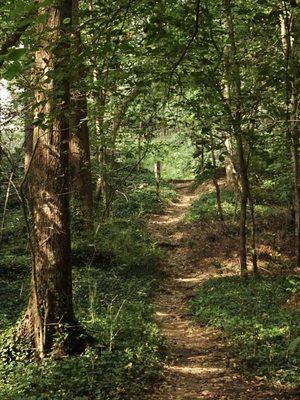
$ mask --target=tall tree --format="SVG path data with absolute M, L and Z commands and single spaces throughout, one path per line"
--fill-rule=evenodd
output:
M 247 215 L 247 206 L 249 195 L 249 186 L 247 160 L 245 156 L 243 132 L 242 127 L 242 96 L 241 92 L 242 86 L 240 67 L 238 58 L 235 34 L 235 29 L 232 11 L 232 0 L 224 0 L 226 23 L 229 47 L 229 64 L 231 67 L 227 74 L 230 81 L 232 90 L 232 96 L 231 100 L 234 105 L 233 112 L 230 112 L 232 129 L 237 143 L 237 148 L 239 164 L 239 171 L 241 183 L 241 197 L 240 220 L 240 260 L 241 274 L 245 279 L 247 276 L 247 231 L 246 227 Z
M 286 96 L 285 100 L 286 104 L 286 135 L 291 151 L 293 169 L 294 183 L 294 201 L 295 223 L 295 237 L 296 261 L 298 267 L 300 264 L 300 159 L 299 148 L 300 142 L 299 115 L 300 93 L 300 66 L 299 43 L 299 31 L 297 27 L 297 22 L 299 25 L 299 13 L 296 8 L 298 3 L 284 0 L 282 1 L 281 24 L 281 33 L 285 62 L 285 86 Z
M 72 0 L 64 0 L 56 1 L 52 6 L 45 6 L 43 0 L 39 0 L 39 22 L 37 26 L 39 45 L 35 55 L 35 63 L 36 85 L 35 97 L 37 105 L 35 116 L 33 138 L 33 148 L 30 163 L 27 170 L 28 178 L 28 197 L 31 205 L 33 225 L 32 243 L 33 261 L 31 293 L 27 310 L 22 327 L 22 333 L 32 338 L 38 353 L 43 354 L 51 351 L 56 347 L 65 352 L 73 352 L 78 350 L 78 326 L 74 315 L 72 297 L 71 254 L 69 216 L 69 180 L 68 176 L 69 162 L 69 118 L 70 94 L 68 69 L 69 67 L 71 18 L 72 14 Z

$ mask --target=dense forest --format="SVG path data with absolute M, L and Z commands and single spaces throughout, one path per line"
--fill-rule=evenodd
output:
M 208 399 L 300 399 L 300 0 L 85 0 L 7 0 L 0 4 L 0 400 L 31 400 Z

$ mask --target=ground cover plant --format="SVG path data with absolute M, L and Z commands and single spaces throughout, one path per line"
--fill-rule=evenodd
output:
M 26 289 L 20 298 L 20 287 L 22 280 L 14 275 L 14 284 L 10 281 L 2 281 L 2 301 L 5 307 L 1 316 L 1 374 L 0 397 L 7 399 L 83 399 L 87 398 L 100 399 L 125 399 L 139 398 L 139 393 L 150 385 L 160 376 L 162 358 L 161 354 L 163 341 L 153 320 L 153 311 L 148 299 L 155 280 L 153 271 L 136 277 L 134 273 L 123 273 L 111 267 L 103 272 L 101 265 L 75 267 L 74 282 L 74 293 L 78 300 L 75 307 L 81 322 L 96 341 L 96 346 L 87 350 L 84 354 L 73 358 L 66 358 L 56 362 L 55 357 L 46 359 L 38 364 L 30 363 L 26 356 L 26 347 L 14 342 L 10 335 L 12 325 L 20 316 L 24 308 Z M 13 294 L 18 298 L 18 304 L 12 301 Z M 26 278 L 23 286 L 27 286 Z
M 267 277 L 262 277 L 258 279 L 251 279 L 246 286 L 235 276 L 222 277 L 209 280 L 200 287 L 195 297 L 190 303 L 190 309 L 199 322 L 207 324 L 220 330 L 224 336 L 228 345 L 237 357 L 239 363 L 243 365 L 246 370 L 254 375 L 265 377 L 299 386 L 300 356 L 300 349 L 297 345 L 297 339 L 300 335 L 300 310 L 287 302 L 300 289 L 300 280 L 298 276 L 288 275 L 289 276 Z
M 0 275 L 1 279 L 0 300 L 2 305 L 0 315 L 1 338 L 0 397 L 7 399 L 89 399 L 127 399 L 139 398 L 141 391 L 145 390 L 160 377 L 164 355 L 164 342 L 153 319 L 152 294 L 159 275 L 157 268 L 162 256 L 146 231 L 143 215 L 153 209 L 153 202 L 162 207 L 175 196 L 169 185 L 162 184 L 162 197 L 158 200 L 155 190 L 155 184 L 148 179 L 148 185 L 141 187 L 139 194 L 144 199 L 144 213 L 131 198 L 132 183 L 126 187 L 129 199 L 122 202 L 117 200 L 113 207 L 113 215 L 103 223 L 93 240 L 82 237 L 75 224 L 75 236 L 73 242 L 73 286 L 76 312 L 81 323 L 94 338 L 96 344 L 81 355 L 73 358 L 64 358 L 58 362 L 55 356 L 46 359 L 37 364 L 30 362 L 31 354 L 26 344 L 15 340 L 14 333 L 16 327 L 23 316 L 28 294 L 30 271 L 30 260 L 27 247 L 26 230 L 22 223 L 18 206 L 9 211 L 4 231 Z M 140 178 L 136 177 L 133 185 L 143 185 L 145 179 L 142 173 Z M 15 240 L 19 240 L 19 253 L 15 252 Z
M 189 211 L 188 219 L 194 222 L 201 220 L 216 220 L 219 218 L 218 213 L 218 209 L 216 201 L 216 195 L 214 190 L 200 195 L 192 204 Z M 231 189 L 226 188 L 221 191 L 221 197 L 224 219 L 228 221 L 237 220 L 239 210 L 238 209 L 238 198 L 239 194 L 235 192 Z M 264 199 L 259 202 L 255 203 L 255 209 L 257 218 L 261 220 L 268 218 L 277 217 L 282 218 L 286 212 L 285 208 L 277 206 L 277 204 L 271 203 L 266 204 L 265 199 Z

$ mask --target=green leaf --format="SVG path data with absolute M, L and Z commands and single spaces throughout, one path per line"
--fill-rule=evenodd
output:
M 22 68 L 22 65 L 17 61 L 16 61 L 8 67 L 3 76 L 4 78 L 5 79 L 9 81 L 13 80 L 20 72 Z
M 17 48 L 10 50 L 7 57 L 8 60 L 15 61 L 19 60 L 23 55 L 25 55 L 27 50 L 24 48 Z

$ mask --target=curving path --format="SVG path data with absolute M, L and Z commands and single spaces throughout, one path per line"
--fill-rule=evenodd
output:
M 165 369 L 165 379 L 155 387 L 147 400 L 194 400 L 198 399 L 239 400 L 272 400 L 299 399 L 299 397 L 291 396 L 283 392 L 283 388 L 267 387 L 265 383 L 257 379 L 249 380 L 237 371 L 234 360 L 225 348 L 218 332 L 195 323 L 187 310 L 187 301 L 194 293 L 199 284 L 217 273 L 209 268 L 214 253 L 220 245 L 218 237 L 214 239 L 209 226 L 204 226 L 187 223 L 184 218 L 188 208 L 197 195 L 190 192 L 189 187 L 183 184 L 177 185 L 179 201 L 170 205 L 163 215 L 154 215 L 149 223 L 149 230 L 155 238 L 158 244 L 166 248 L 167 255 L 162 267 L 165 278 L 157 292 L 155 300 L 156 318 L 162 333 L 166 338 L 169 361 Z M 225 242 L 224 246 L 229 248 L 232 244 Z M 204 238 L 207 233 L 211 235 L 210 239 Z M 207 247 L 206 241 L 210 240 L 211 244 Z

